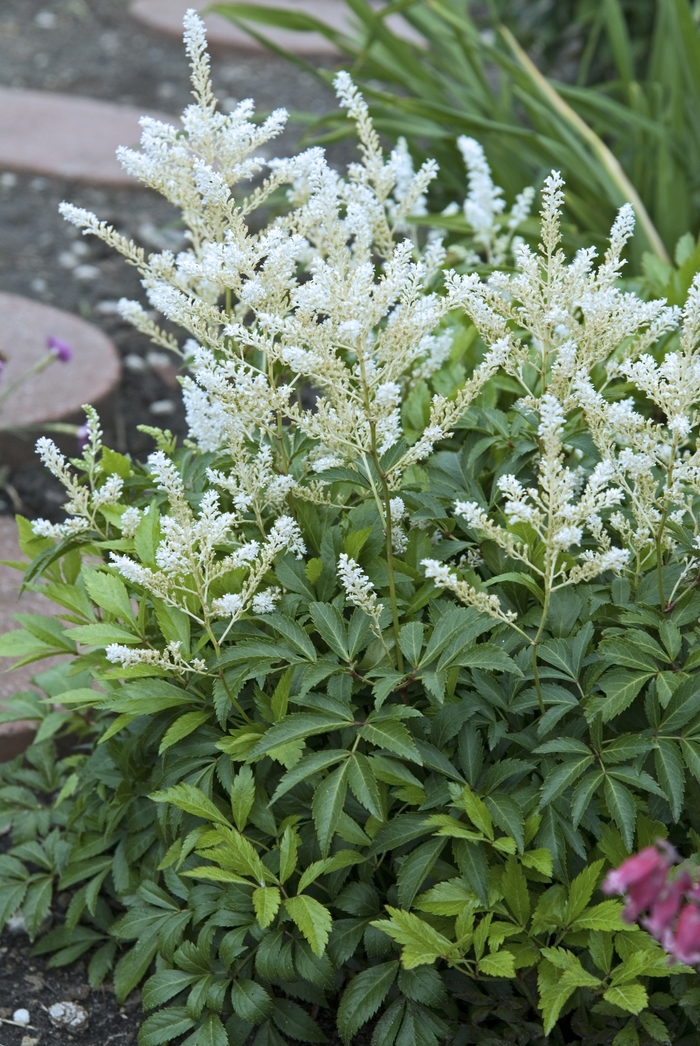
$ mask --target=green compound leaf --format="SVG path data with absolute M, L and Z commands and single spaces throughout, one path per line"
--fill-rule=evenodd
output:
M 406 970 L 424 964 L 432 964 L 437 958 L 451 954 L 453 947 L 452 943 L 429 924 L 412 913 L 387 906 L 386 910 L 391 919 L 376 921 L 370 924 L 390 936 L 402 946 L 401 964 Z

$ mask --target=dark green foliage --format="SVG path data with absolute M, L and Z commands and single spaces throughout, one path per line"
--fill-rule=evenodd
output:
M 35 718 L 40 732 L 26 759 L 2 767 L 1 821 L 12 826 L 13 848 L 0 858 L 1 919 L 22 907 L 31 935 L 38 936 L 55 891 L 71 897 L 63 920 L 36 942 L 55 965 L 87 956 L 91 984 L 111 974 L 120 999 L 144 980 L 142 1046 L 158 1046 L 185 1034 L 188 1045 L 245 1043 L 321 1042 L 317 1010 L 337 1005 L 338 1030 L 346 1042 L 371 1019 L 375 1045 L 498 1042 L 579 1043 L 693 1042 L 700 1010 L 693 970 L 668 968 L 666 956 L 648 936 L 620 921 L 621 904 L 596 892 L 606 869 L 659 836 L 698 846 L 700 795 L 700 597 L 693 582 L 661 605 L 656 570 L 588 583 L 555 595 L 536 653 L 544 712 L 540 711 L 528 642 L 471 607 L 459 607 L 424 580 L 419 561 L 475 546 L 448 511 L 456 497 L 490 498 L 494 478 L 509 469 L 526 478 L 537 444 L 524 416 L 484 406 L 470 410 L 457 436 L 401 491 L 414 522 L 406 549 L 396 560 L 404 671 L 391 671 L 363 612 L 348 606 L 334 576 L 338 552 L 353 552 L 381 594 L 387 578 L 380 527 L 362 502 L 340 514 L 322 508 L 304 534 L 310 552 L 305 566 L 289 556 L 277 560 L 276 581 L 287 589 L 277 611 L 236 622 L 217 655 L 179 616 L 118 577 L 107 564 L 108 541 L 97 537 L 60 557 L 21 523 L 24 552 L 41 566 L 46 591 L 65 608 L 64 624 L 24 615 L 21 630 L 0 639 L 1 652 L 35 659 L 81 645 L 72 662 L 37 677 L 48 699 L 20 694 L 3 718 Z M 160 668 L 116 669 L 103 659 L 108 642 L 164 644 L 176 633 L 207 657 L 209 675 L 167 679 Z M 498 592 L 526 628 L 539 622 L 538 586 L 491 544 L 482 542 L 483 566 L 462 567 L 464 577 L 500 577 Z M 197 462 L 185 452 L 176 456 L 193 500 L 197 495 Z M 142 499 L 143 473 L 136 467 L 127 482 L 128 499 Z M 670 594 L 679 572 L 672 557 L 663 569 L 665 592 Z M 117 546 L 150 555 L 141 533 Z M 77 742 L 67 757 L 54 756 L 70 733 Z

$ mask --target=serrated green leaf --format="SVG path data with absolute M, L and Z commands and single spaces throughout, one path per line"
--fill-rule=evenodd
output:
M 289 915 L 306 939 L 313 953 L 318 956 L 323 955 L 327 944 L 332 925 L 331 915 L 325 907 L 317 900 L 307 895 L 299 895 L 285 900 L 284 904 Z
M 489 976 L 505 978 L 513 978 L 516 974 L 514 962 L 514 955 L 506 949 L 482 957 L 478 962 L 479 973 Z
M 191 711 L 181 716 L 169 727 L 164 736 L 159 747 L 159 755 L 181 740 L 194 732 L 202 725 L 210 719 L 211 712 L 205 710 L 201 711 Z
M 175 969 L 165 969 L 157 972 L 147 980 L 142 990 L 142 1000 L 144 1009 L 149 1010 L 161 1006 L 181 992 L 189 988 L 198 978 L 198 974 Z
M 336 1017 L 338 1029 L 344 1042 L 348 1043 L 358 1030 L 375 1015 L 384 1001 L 396 977 L 399 967 L 398 961 L 391 961 L 367 969 L 361 972 L 352 979 L 343 993 Z
M 369 722 L 360 728 L 360 736 L 374 745 L 388 750 L 405 759 L 412 761 L 421 765 L 422 761 L 412 737 L 404 724 L 396 719 L 385 719 L 379 721 Z
M 632 795 L 626 787 L 619 781 L 607 775 L 604 787 L 606 802 L 614 821 L 622 835 L 628 850 L 632 849 L 636 818 L 636 806 Z
M 326 777 L 317 787 L 312 802 L 312 813 L 321 852 L 324 856 L 327 854 L 334 835 L 337 830 L 347 792 L 349 768 L 349 760 L 345 760 L 343 764 Z
M 403 625 L 399 632 L 399 645 L 402 652 L 411 666 L 417 666 L 419 662 L 423 643 L 424 625 L 420 622 L 416 621 Z
M 401 962 L 404 969 L 411 969 L 423 964 L 431 964 L 439 957 L 449 955 L 453 947 L 450 941 L 437 931 L 430 924 L 411 913 L 387 906 L 390 919 L 373 922 L 372 926 L 387 934 L 403 946 Z
M 506 862 L 501 881 L 501 887 L 506 903 L 517 920 L 523 928 L 529 920 L 531 907 L 526 878 L 519 863 L 515 857 L 509 857 Z
M 626 984 L 615 986 L 610 988 L 604 993 L 603 997 L 606 1001 L 623 1009 L 630 1013 L 637 1014 L 648 1006 L 648 997 L 645 988 L 640 984 Z
M 274 886 L 267 887 L 259 887 L 253 891 L 253 904 L 257 919 L 261 928 L 266 929 L 272 922 L 279 909 L 281 901 L 281 896 L 278 888 Z
M 139 1030 L 138 1046 L 160 1046 L 184 1034 L 195 1026 L 196 1021 L 189 1015 L 187 1007 L 168 1007 L 153 1014 L 144 1021 Z
M 367 811 L 379 820 L 384 820 L 384 816 L 379 788 L 373 772 L 371 762 L 362 754 L 356 751 L 348 761 L 348 779 L 350 787 L 355 797 Z
M 658 780 L 668 800 L 674 820 L 678 821 L 682 807 L 685 788 L 685 776 L 683 762 L 678 745 L 672 740 L 665 738 L 658 738 L 656 742 L 655 764 Z
M 260 985 L 249 979 L 237 978 L 233 983 L 231 989 L 231 1000 L 234 1011 L 241 1019 L 251 1024 L 259 1024 L 271 1016 L 273 1009 L 273 1000 L 265 989 Z
M 170 788 L 150 794 L 150 799 L 155 802 L 166 802 L 178 807 L 188 813 L 193 814 L 205 820 L 230 827 L 230 823 L 227 819 L 209 798 L 199 789 L 192 785 L 183 782 Z

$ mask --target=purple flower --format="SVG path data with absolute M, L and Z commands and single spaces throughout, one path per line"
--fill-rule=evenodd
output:
M 46 338 L 47 349 L 61 362 L 68 363 L 73 357 L 73 350 L 67 343 L 51 335 Z

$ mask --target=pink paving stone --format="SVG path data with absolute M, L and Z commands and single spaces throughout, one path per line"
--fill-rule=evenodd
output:
M 129 11 L 133 16 L 150 27 L 170 35 L 181 37 L 183 17 L 187 9 L 193 7 L 201 11 L 212 5 L 212 0 L 133 0 Z M 343 0 L 255 0 L 256 6 L 280 7 L 315 17 L 339 32 L 353 34 L 352 14 Z M 251 23 L 252 27 L 280 47 L 300 55 L 338 55 L 338 50 L 320 33 L 305 33 Z M 218 14 L 209 14 L 204 17 L 211 46 L 232 47 L 248 51 L 265 52 L 265 48 L 241 29 Z M 423 43 L 423 39 L 401 16 L 393 15 L 387 18 L 387 23 L 394 32 L 409 40 Z
M 138 185 L 137 181 L 123 170 L 114 155 L 118 145 L 137 146 L 140 139 L 139 117 L 144 114 L 138 109 L 90 99 L 50 92 L 18 90 L 0 87 L 0 168 L 117 187 Z M 174 118 L 158 112 L 150 112 L 152 116 L 172 123 Z
M 73 357 L 68 363 L 57 361 L 25 382 L 0 405 L 0 459 L 14 463 L 21 457 L 36 462 L 33 450 L 36 435 L 23 445 L 18 438 L 6 431 L 14 427 L 30 425 L 40 427 L 43 423 L 71 418 L 79 413 L 82 405 L 88 403 L 97 406 L 113 392 L 119 382 L 120 366 L 119 356 L 110 339 L 96 327 L 81 318 L 58 309 L 12 294 L 0 293 L 0 352 L 7 360 L 2 375 L 2 385 L 8 387 L 47 353 L 47 337 L 52 336 L 72 347 Z
M 13 617 L 15 613 L 50 613 L 56 608 L 44 597 L 38 593 L 26 591 L 18 598 L 23 573 L 0 563 L 0 634 L 13 630 L 20 627 Z M 31 677 L 59 663 L 64 658 L 56 657 L 42 660 L 14 670 L 7 671 L 13 663 L 8 659 L 0 658 L 0 710 L 4 699 L 23 690 L 32 689 Z M 36 728 L 28 721 L 0 725 L 0 762 L 8 760 L 26 748 L 33 736 Z M 17 539 L 17 529 L 13 517 L 0 517 L 0 561 L 21 561 L 25 559 L 20 550 Z

